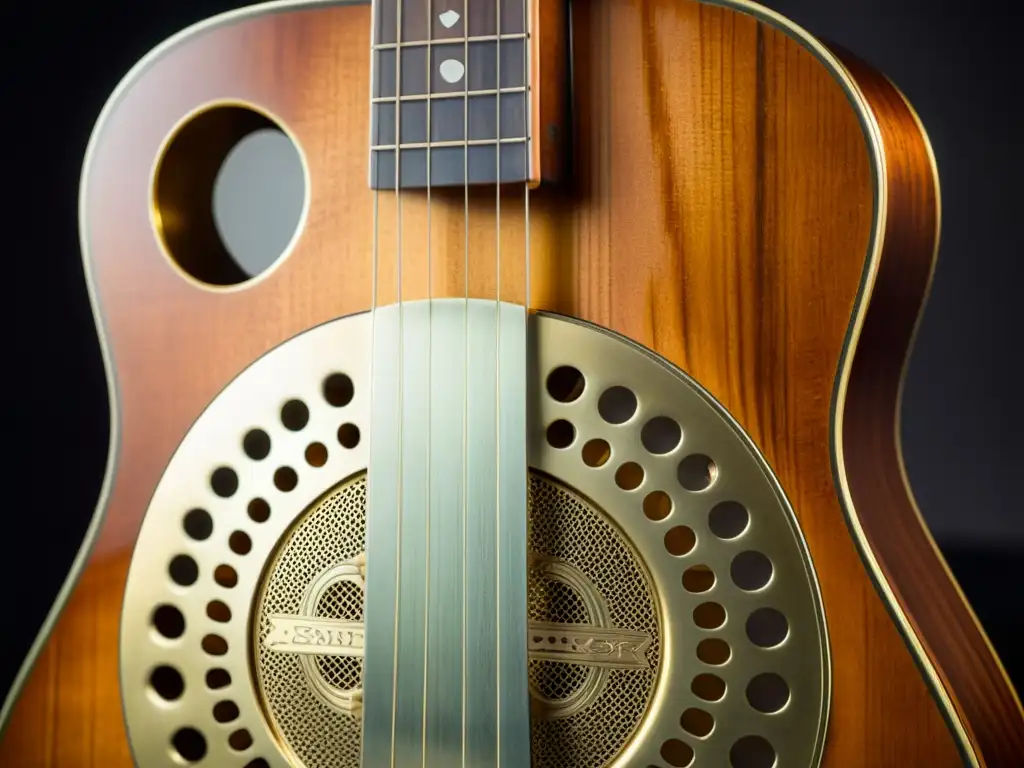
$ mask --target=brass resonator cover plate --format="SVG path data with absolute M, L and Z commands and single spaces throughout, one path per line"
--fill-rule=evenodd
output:
M 533 765 L 551 768 L 618 766 L 815 766 L 820 760 L 829 703 L 829 649 L 816 578 L 793 512 L 762 456 L 727 413 L 689 377 L 649 351 L 596 326 L 541 313 L 530 318 L 530 549 L 529 578 Z M 262 357 L 224 389 L 192 427 L 165 472 L 146 515 L 129 572 L 120 640 L 122 687 L 130 739 L 138 764 L 357 768 L 359 764 L 361 663 L 358 654 L 290 653 L 274 626 L 305 618 L 361 622 L 372 317 L 364 314 L 340 319 L 303 333 Z M 606 664 L 598 651 L 607 640 L 624 644 L 632 664 Z M 548 649 L 564 641 L 587 653 L 573 657 Z

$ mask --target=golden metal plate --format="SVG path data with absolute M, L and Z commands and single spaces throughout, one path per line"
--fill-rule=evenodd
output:
M 647 350 L 593 325 L 539 314 L 530 320 L 529 421 L 530 504 L 529 637 L 533 764 L 537 766 L 815 766 L 820 759 L 829 703 L 829 662 L 826 630 L 815 575 L 794 515 L 767 464 L 733 420 L 695 382 Z M 122 684 L 130 741 L 140 766 L 180 765 L 201 750 L 207 766 L 359 766 L 361 658 L 361 605 L 372 322 L 369 315 L 356 315 L 307 331 L 264 356 L 232 382 L 198 419 L 171 461 L 147 511 L 129 573 L 120 641 Z

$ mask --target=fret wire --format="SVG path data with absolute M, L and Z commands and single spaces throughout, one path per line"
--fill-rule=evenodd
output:
M 436 38 L 414 41 L 405 41 L 398 43 L 380 43 L 373 46 L 374 50 L 385 50 L 389 49 L 445 45 L 449 45 L 480 42 L 492 42 L 522 39 L 526 39 L 528 35 L 524 33 L 507 33 L 509 34 L 495 35 L 473 36 L 462 38 Z
M 504 137 L 499 140 L 491 139 L 475 139 L 467 141 L 458 141 L 411 142 L 398 145 L 392 144 L 370 146 L 372 150 L 398 150 L 436 148 L 471 146 L 493 146 L 497 144 L 519 144 L 528 142 L 528 137 L 523 137 Z
M 424 94 L 410 94 L 399 97 L 375 97 L 371 99 L 372 103 L 392 103 L 396 101 L 419 101 L 464 98 L 468 93 L 464 91 L 452 92 Z M 526 86 L 517 86 L 498 89 L 473 90 L 468 92 L 469 97 L 503 94 L 522 93 L 528 90 Z

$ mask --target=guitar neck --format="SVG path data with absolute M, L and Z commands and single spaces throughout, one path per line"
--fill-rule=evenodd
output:
M 536 139 L 541 124 L 550 123 L 548 131 L 552 141 L 559 139 L 561 92 L 566 86 L 554 79 L 564 72 L 555 41 L 566 38 L 547 32 L 565 29 L 557 20 L 556 0 L 543 0 L 550 8 L 523 0 L 376 0 L 373 13 L 370 160 L 370 187 L 378 189 L 406 189 L 502 183 L 537 183 L 556 176 L 555 152 L 543 150 Z M 544 35 L 538 34 L 542 22 L 547 22 Z

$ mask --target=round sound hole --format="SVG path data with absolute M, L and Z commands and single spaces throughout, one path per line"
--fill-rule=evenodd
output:
M 168 256 L 186 275 L 207 286 L 239 285 L 267 271 L 286 254 L 300 226 L 306 204 L 306 175 L 304 161 L 293 138 L 271 117 L 249 106 L 217 104 L 191 116 L 171 134 L 156 168 L 153 191 L 153 223 Z

